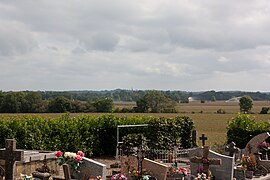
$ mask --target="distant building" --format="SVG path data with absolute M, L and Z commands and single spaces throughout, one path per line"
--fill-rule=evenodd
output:
M 225 101 L 226 102 L 239 102 L 241 97 L 234 97 L 230 99 Z
M 188 97 L 188 101 L 190 102 L 199 101 L 199 99 L 195 97 Z

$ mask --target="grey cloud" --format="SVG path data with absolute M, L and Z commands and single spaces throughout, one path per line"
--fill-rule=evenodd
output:
M 86 47 L 86 49 L 91 51 L 92 50 L 112 51 L 114 51 L 114 50 L 118 44 L 120 39 L 119 38 L 116 34 L 109 32 L 96 32 L 98 33 L 94 33 L 90 38 L 86 38 L 82 39 L 81 40 L 82 45 Z
M 0 29 L 0 55 L 7 56 L 17 55 L 24 54 L 30 52 L 33 48 L 37 46 L 37 44 L 33 36 L 29 31 L 23 24 L 16 22 L 7 22 L 0 19 L 1 26 Z

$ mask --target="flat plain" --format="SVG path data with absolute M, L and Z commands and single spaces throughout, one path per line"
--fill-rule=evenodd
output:
M 178 116 L 188 116 L 194 121 L 197 132 L 198 137 L 203 133 L 208 137 L 207 144 L 212 145 L 216 144 L 221 145 L 226 143 L 226 129 L 228 121 L 237 116 L 237 114 L 239 111 L 239 106 L 238 102 L 232 102 L 216 101 L 214 102 L 207 102 L 203 103 L 199 102 L 194 102 L 177 104 L 176 108 L 178 113 L 114 113 L 114 115 L 119 116 L 150 116 L 172 118 Z M 254 101 L 253 103 L 252 114 L 249 115 L 255 118 L 257 122 L 264 121 L 270 122 L 270 114 L 259 114 L 263 106 L 264 107 L 270 107 L 270 101 Z M 40 114 L 0 114 L 0 119 L 3 118 L 17 116 L 23 116 L 28 115 L 35 116 L 48 117 L 53 118 L 58 117 L 62 114 L 52 113 L 42 113 Z M 136 104 L 133 102 L 129 103 L 116 103 L 114 107 L 124 108 L 122 107 L 131 108 Z M 100 113 L 71 113 L 71 116 L 86 115 L 97 116 L 102 114 Z M 218 114 L 217 110 L 221 109 L 225 111 L 225 114 Z M 201 142 L 197 141 L 198 145 L 201 145 Z

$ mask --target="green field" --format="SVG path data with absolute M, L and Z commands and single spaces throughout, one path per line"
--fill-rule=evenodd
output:
M 220 145 L 226 143 L 226 130 L 227 122 L 236 116 L 239 111 L 239 107 L 238 103 L 234 102 L 228 102 L 230 103 L 222 102 L 208 102 L 204 103 L 196 102 L 191 102 L 189 103 L 177 104 L 177 109 L 178 113 L 170 113 L 166 114 L 160 113 L 156 114 L 152 113 L 115 113 L 115 115 L 120 116 L 148 116 L 165 117 L 170 118 L 168 117 L 183 116 L 188 116 L 194 120 L 195 126 L 199 137 L 203 132 L 208 138 L 207 144 L 211 145 L 218 144 Z M 270 101 L 254 101 L 252 110 L 253 114 L 251 114 L 252 118 L 254 116 L 257 121 L 270 121 L 270 114 L 266 114 L 264 115 L 259 113 L 262 107 L 270 107 Z M 52 113 L 46 114 L 27 114 L 27 115 L 47 117 L 58 117 L 62 114 Z M 126 107 L 130 108 L 134 106 L 134 103 L 119 103 L 114 106 L 121 108 Z M 22 116 L 26 114 L 0 114 L 0 118 L 3 117 Z M 227 113 L 223 114 L 218 114 L 216 113 L 218 109 L 222 109 Z M 81 115 L 84 113 L 75 113 L 70 116 L 76 116 Z M 100 113 L 87 113 L 87 115 L 100 115 Z M 200 145 L 200 142 L 197 143 Z

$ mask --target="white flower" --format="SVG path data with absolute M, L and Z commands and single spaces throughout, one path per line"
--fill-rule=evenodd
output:
M 66 152 L 64 154 L 65 157 L 75 158 L 77 156 L 76 153 Z

